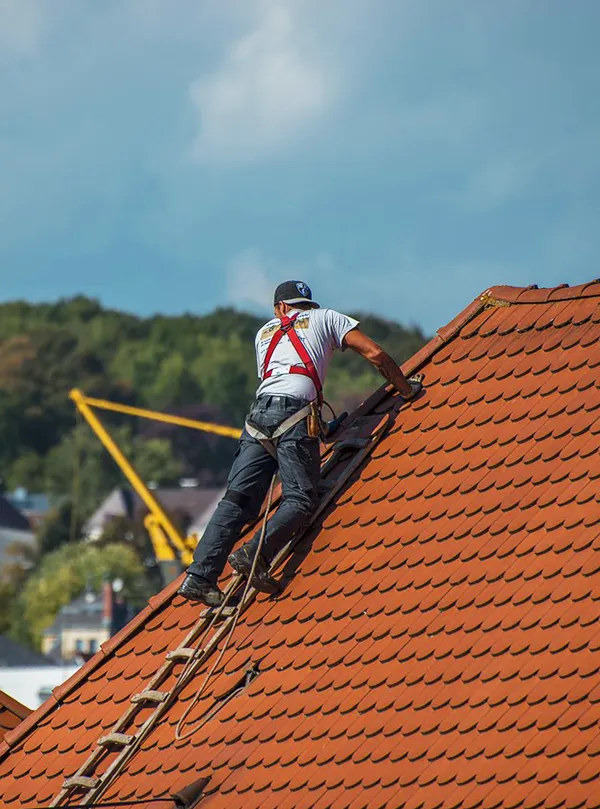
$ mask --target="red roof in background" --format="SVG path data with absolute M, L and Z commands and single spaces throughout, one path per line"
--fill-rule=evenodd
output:
M 253 663 L 261 674 L 184 742 L 174 740 L 175 726 L 213 661 L 211 657 L 104 793 L 101 800 L 162 797 L 204 775 L 210 778 L 199 809 L 270 807 L 391 807 L 411 809 L 600 807 L 600 401 L 600 282 L 572 288 L 539 289 L 493 288 L 472 303 L 411 360 L 405 370 L 426 372 L 426 393 L 410 406 L 381 389 L 354 415 L 393 413 L 394 423 L 363 468 L 303 542 L 285 591 L 276 601 L 261 595 L 241 618 L 223 665 L 189 719 L 201 719 Z M 174 595 L 176 583 L 154 598 L 138 617 L 0 745 L 0 800 L 9 809 L 48 804 L 118 719 L 197 620 L 200 610 Z M 109 753 L 94 770 L 101 774 L 112 759 Z
M 13 730 L 24 719 L 31 713 L 31 710 L 7 694 L 0 690 L 0 742 L 7 731 Z

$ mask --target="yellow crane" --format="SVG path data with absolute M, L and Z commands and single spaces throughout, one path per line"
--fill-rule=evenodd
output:
M 150 419 L 173 425 L 186 427 L 236 439 L 242 434 L 240 429 L 221 425 L 167 414 L 86 396 L 79 389 L 72 389 L 69 395 L 76 407 L 123 473 L 134 490 L 148 509 L 144 524 L 153 546 L 155 555 L 166 583 L 172 580 L 191 562 L 194 549 L 197 543 L 197 538 L 194 534 L 183 538 L 160 504 L 123 453 L 94 410 L 101 410 Z

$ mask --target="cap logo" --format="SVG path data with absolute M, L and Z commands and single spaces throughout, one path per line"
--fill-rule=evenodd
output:
M 309 287 L 303 282 L 297 282 L 296 287 L 299 293 L 302 297 L 310 299 L 311 297 L 311 292 Z

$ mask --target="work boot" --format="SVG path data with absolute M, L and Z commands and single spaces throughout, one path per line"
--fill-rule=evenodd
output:
M 188 573 L 182 584 L 176 592 L 188 601 L 199 601 L 210 607 L 219 607 L 224 600 L 224 596 L 220 589 L 205 578 L 192 573 Z
M 252 581 L 252 585 L 257 591 L 273 594 L 278 593 L 280 589 L 279 584 L 270 576 L 266 562 L 260 554 L 255 564 L 254 575 Z M 249 577 L 251 573 L 254 560 L 251 554 L 244 545 L 227 557 L 229 563 L 236 573 L 245 577 Z

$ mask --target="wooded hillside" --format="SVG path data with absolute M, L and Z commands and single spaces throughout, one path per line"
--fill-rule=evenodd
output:
M 90 395 L 231 425 L 240 425 L 257 386 L 253 343 L 256 331 L 265 319 L 223 308 L 207 315 L 157 316 L 145 318 L 103 308 L 99 303 L 83 296 L 50 304 L 7 303 L 0 306 L 0 476 L 8 490 L 19 486 L 54 496 L 56 505 L 32 549 L 0 571 L 0 631 L 39 649 L 42 629 L 52 623 L 60 607 L 91 586 L 97 592 L 106 576 L 120 576 L 125 582 L 124 594 L 137 610 L 162 584 L 146 534 L 133 525 L 116 523 L 113 531 L 94 547 L 78 542 L 83 521 L 94 511 L 113 487 L 124 483 L 121 474 L 86 423 L 79 422 L 68 392 L 75 386 Z M 237 443 L 232 439 L 104 413 L 100 416 L 145 480 L 175 485 L 181 476 L 195 476 L 205 485 L 223 484 Z M 350 409 L 382 383 L 380 377 L 366 362 L 350 351 L 334 356 L 325 390 L 327 399 L 337 409 Z M 358 316 L 364 329 L 402 363 L 424 343 L 423 332 L 368 315 Z
M 257 386 L 253 339 L 264 318 L 224 308 L 207 315 L 156 316 L 143 318 L 119 311 L 105 309 L 96 301 L 83 296 L 48 304 L 31 304 L 18 301 L 0 305 L 0 473 L 8 489 L 20 486 L 58 496 L 69 496 L 75 452 L 81 452 L 82 510 L 88 512 L 119 479 L 118 472 L 86 425 L 76 426 L 76 416 L 67 392 L 76 386 L 88 394 L 155 409 L 180 413 L 239 426 Z M 222 481 L 234 448 L 233 441 L 113 416 L 105 418 L 146 478 L 162 483 L 172 482 L 182 475 L 198 475 L 205 483 Z M 352 407 L 381 382 L 373 368 L 351 352 L 334 356 L 325 395 L 335 408 Z M 425 342 L 419 328 L 407 328 L 371 315 L 358 315 L 363 328 L 402 363 Z

